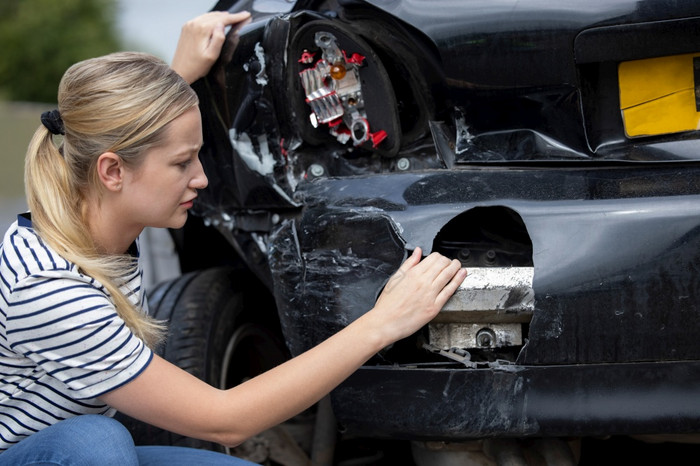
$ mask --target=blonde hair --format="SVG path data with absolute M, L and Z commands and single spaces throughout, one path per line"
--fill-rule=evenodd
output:
M 154 348 L 164 335 L 164 326 L 136 308 L 120 290 L 125 275 L 134 270 L 135 262 L 129 255 L 100 255 L 90 234 L 86 214 L 88 193 L 101 193 L 96 171 L 96 161 L 103 152 L 113 152 L 119 155 L 127 165 L 138 166 L 146 150 L 163 142 L 166 125 L 198 104 L 197 96 L 187 83 L 160 59 L 147 54 L 132 52 L 121 52 L 79 62 L 69 68 L 60 82 L 58 93 L 58 108 L 64 127 L 65 134 L 59 148 L 54 144 L 53 135 L 42 125 L 36 131 L 28 148 L 25 165 L 25 188 L 33 225 L 44 241 L 65 258 L 77 265 L 80 271 L 103 284 L 109 293 L 119 315 L 135 335 Z

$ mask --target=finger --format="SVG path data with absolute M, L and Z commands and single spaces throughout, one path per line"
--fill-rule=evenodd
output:
M 400 267 L 399 270 L 406 272 L 417 265 L 421 260 L 422 255 L 422 251 L 420 247 L 416 247 L 412 253 L 404 262 Z
M 242 23 L 251 17 L 250 13 L 246 11 L 233 14 L 225 12 L 214 12 L 217 13 L 223 13 L 223 15 L 212 18 L 215 22 L 207 28 L 211 30 L 211 34 L 208 45 L 216 50 L 220 50 L 226 38 L 226 27 L 233 25 Z
M 215 50 L 217 56 L 222 47 L 226 37 L 225 33 L 224 24 L 215 26 L 212 30 L 206 49 L 211 50 Z
M 448 284 L 454 277 L 457 272 L 461 269 L 461 263 L 456 259 L 447 262 L 444 266 L 438 273 L 433 282 L 435 284 L 440 288 L 442 288 Z
M 232 25 L 242 22 L 250 18 L 251 14 L 246 11 L 237 13 L 233 13 L 218 11 L 203 14 L 185 23 L 185 27 L 196 29 L 201 34 L 208 34 L 213 29 L 225 28 Z
M 450 260 L 443 256 L 439 256 L 433 259 L 434 263 L 428 271 L 426 271 L 425 280 L 437 296 L 450 281 L 454 279 L 455 276 L 461 268 L 461 263 L 456 259 Z
M 435 301 L 439 309 L 442 309 L 451 296 L 455 293 L 457 289 L 462 283 L 466 277 L 468 273 L 466 269 L 460 268 L 452 277 L 442 289 L 438 294 Z
M 423 261 L 424 262 L 432 267 L 437 266 L 441 264 L 445 264 L 449 262 L 449 259 L 443 255 L 437 252 L 433 252 L 427 256 Z
M 243 11 L 241 12 L 233 13 L 229 13 L 226 20 L 226 24 L 229 25 L 244 21 L 245 20 L 251 17 L 251 13 L 247 11 Z
M 438 253 L 433 252 L 421 262 L 422 273 L 431 283 L 439 277 L 441 271 L 450 265 L 451 260 Z
M 220 23 L 225 26 L 229 26 L 238 23 L 242 22 L 251 17 L 250 12 L 246 11 L 239 12 L 235 13 L 231 13 L 227 12 L 218 11 L 216 12 L 212 12 L 202 15 L 203 23 L 211 22 Z

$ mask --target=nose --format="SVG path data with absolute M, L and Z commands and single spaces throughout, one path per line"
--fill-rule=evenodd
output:
M 198 157 L 195 164 L 195 171 L 194 175 L 191 179 L 190 183 L 190 187 L 197 189 L 201 189 L 205 188 L 208 184 L 208 178 L 204 172 L 203 167 Z

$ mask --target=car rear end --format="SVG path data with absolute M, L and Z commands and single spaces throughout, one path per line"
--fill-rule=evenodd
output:
M 201 97 L 206 143 L 201 155 L 211 182 L 196 210 L 208 225 L 215 226 L 273 294 L 286 343 L 293 355 L 312 347 L 371 308 L 389 276 L 416 246 L 460 259 L 470 274 L 440 315 L 422 331 L 383 350 L 332 393 L 333 413 L 347 434 L 428 442 L 464 442 L 476 439 L 546 438 L 695 433 L 700 431 L 700 352 L 697 290 L 700 286 L 700 153 L 697 149 L 700 5 L 650 1 L 584 2 L 411 2 L 298 2 L 287 12 L 256 11 L 257 2 L 220 2 L 217 9 L 252 9 L 254 19 L 226 49 L 208 79 L 195 85 Z

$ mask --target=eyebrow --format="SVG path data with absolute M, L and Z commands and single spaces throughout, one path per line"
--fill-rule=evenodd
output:
M 197 145 L 185 147 L 172 153 L 173 157 L 176 158 L 181 157 L 187 155 L 188 157 L 193 153 L 198 153 L 201 149 L 203 145 L 204 144 L 197 144 Z

